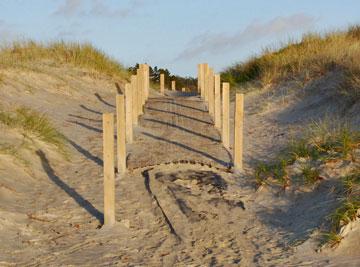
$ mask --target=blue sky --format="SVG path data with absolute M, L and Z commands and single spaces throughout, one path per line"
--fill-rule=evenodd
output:
M 46 42 L 60 39 L 81 42 L 90 42 L 127 66 L 131 66 L 137 62 L 146 62 L 154 66 L 166 67 L 173 73 L 181 75 L 196 75 L 196 63 L 207 62 L 214 67 L 215 71 L 219 71 L 236 62 L 244 60 L 253 55 L 261 52 L 264 47 L 275 46 L 290 39 L 297 39 L 304 33 L 310 31 L 322 32 L 337 29 L 343 29 L 352 24 L 360 23 L 360 0 L 253 0 L 249 1 L 239 0 L 117 0 L 0 0 L 0 42 L 7 42 L 18 39 L 33 39 Z

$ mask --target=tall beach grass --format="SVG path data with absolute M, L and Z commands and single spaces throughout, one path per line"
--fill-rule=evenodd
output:
M 360 99 L 360 25 L 350 27 L 345 31 L 338 31 L 325 34 L 321 34 L 313 33 L 304 35 L 299 42 L 290 42 L 278 49 L 265 49 L 260 56 L 254 57 L 245 62 L 238 63 L 226 69 L 221 73 L 222 79 L 233 84 L 233 85 L 256 81 L 260 81 L 263 86 L 270 84 L 275 84 L 287 80 L 297 80 L 308 81 L 324 75 L 330 71 L 335 70 L 343 71 L 346 77 L 343 85 L 341 89 L 342 93 L 356 99 Z
M 4 68 L 13 67 L 26 67 L 27 64 L 33 64 L 40 61 L 47 62 L 55 65 L 60 64 L 70 64 L 74 66 L 80 67 L 99 72 L 115 78 L 127 78 L 129 74 L 125 68 L 120 63 L 108 56 L 102 51 L 87 43 L 82 44 L 76 43 L 70 43 L 62 41 L 47 44 L 31 41 L 20 41 L 5 45 L 0 48 L 0 67 Z

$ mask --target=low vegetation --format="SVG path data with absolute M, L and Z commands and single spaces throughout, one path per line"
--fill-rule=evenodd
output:
M 21 130 L 23 135 L 29 137 L 35 137 L 47 143 L 55 146 L 62 154 L 66 155 L 66 140 L 64 136 L 55 128 L 46 116 L 30 109 L 29 108 L 21 107 L 12 112 L 0 110 L 0 123 L 8 127 L 12 128 L 16 128 Z M 6 148 L 6 147 L 3 148 L 7 151 Z
M 311 186 L 322 180 L 321 173 L 319 167 L 326 162 L 343 160 L 357 163 L 360 146 L 360 131 L 352 129 L 347 123 L 326 119 L 320 122 L 314 122 L 309 128 L 308 132 L 304 138 L 291 141 L 285 150 L 280 153 L 277 160 L 271 163 L 261 162 L 255 170 L 255 179 L 257 186 L 272 185 L 280 185 L 284 189 L 291 186 Z M 360 207 L 360 169 L 358 166 L 352 174 L 344 177 L 336 177 L 338 181 L 337 191 L 340 192 L 339 198 L 342 200 L 338 207 L 329 217 L 329 229 L 323 233 L 323 241 L 331 247 L 336 247 L 340 242 L 342 237 L 339 233 L 342 227 L 357 218 Z M 300 167 L 299 171 L 293 171 Z
M 359 215 L 360 205 L 360 168 L 358 168 L 354 173 L 341 179 L 343 184 L 343 199 L 338 207 L 329 217 L 329 223 L 330 225 L 329 230 L 323 233 L 323 243 L 328 245 L 333 248 L 338 246 L 343 238 L 340 233 L 342 227 L 357 219 Z
M 346 31 L 340 32 L 333 32 L 326 34 L 307 34 L 298 42 L 290 42 L 279 49 L 266 49 L 260 56 L 254 57 L 246 62 L 236 64 L 228 68 L 221 73 L 222 80 L 228 81 L 232 84 L 243 84 L 248 82 L 261 81 L 262 85 L 272 84 L 287 80 L 299 80 L 305 82 L 324 75 L 329 71 L 340 70 L 345 74 L 345 78 L 339 92 L 353 101 L 360 100 L 360 26 L 352 26 Z
M 304 138 L 296 139 L 291 140 L 286 148 L 278 155 L 278 159 L 274 162 L 269 164 L 263 162 L 258 165 L 255 171 L 255 178 L 258 185 L 266 184 L 269 177 L 274 179 L 284 185 L 288 185 L 289 181 L 288 173 L 286 167 L 294 164 L 297 160 L 302 159 L 308 163 L 303 165 L 301 171 L 301 175 L 305 184 L 313 184 L 321 178 L 318 170 L 314 166 L 308 165 L 313 162 L 324 162 L 339 159 L 343 159 L 355 161 L 355 150 L 360 148 L 360 131 L 352 129 L 347 123 L 340 122 L 335 120 L 325 119 L 319 122 L 314 122 L 309 126 L 308 133 L 306 133 Z
M 58 42 L 47 44 L 38 43 L 33 41 L 25 41 L 23 42 L 15 42 L 0 49 L 0 67 L 4 68 L 13 67 L 25 67 L 30 66 L 39 61 L 45 62 L 49 64 L 71 64 L 74 66 L 80 67 L 99 72 L 115 78 L 123 79 L 128 77 L 128 72 L 121 64 L 106 55 L 101 51 L 97 49 L 90 44 L 85 44 Z

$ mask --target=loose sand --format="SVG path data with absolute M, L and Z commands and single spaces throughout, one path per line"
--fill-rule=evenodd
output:
M 9 105 L 27 105 L 46 113 L 68 138 L 73 155 L 70 162 L 66 161 L 50 147 L 40 142 L 32 145 L 33 154 L 22 153 L 31 163 L 30 172 L 10 156 L 0 154 L 0 266 L 359 266 L 360 258 L 358 229 L 335 250 L 327 249 L 317 252 L 316 231 L 329 212 L 335 207 L 336 195 L 331 193 L 331 182 L 325 182 L 313 190 L 306 192 L 276 192 L 270 187 L 255 192 L 251 177 L 254 164 L 259 160 L 271 158 L 293 134 L 301 132 L 302 122 L 298 117 L 302 107 L 297 110 L 291 109 L 299 100 L 299 95 L 287 92 L 286 97 L 265 92 L 247 94 L 246 99 L 244 173 L 234 173 L 227 170 L 231 162 L 232 151 L 227 151 L 221 144 L 219 131 L 215 129 L 203 103 L 197 96 L 167 92 L 167 96 L 161 96 L 153 91 L 146 105 L 145 112 L 135 130 L 134 143 L 128 146 L 128 171 L 125 175 L 116 177 L 116 214 L 117 224 L 112 228 L 101 227 L 103 206 L 102 169 L 102 144 L 101 113 L 115 111 L 115 91 L 110 81 L 97 80 L 60 68 L 57 73 L 62 79 L 51 76 L 29 77 L 28 73 L 19 73 L 17 79 L 39 81 L 33 83 L 29 93 L 25 93 L 21 83 L 8 81 L 0 93 L 0 100 Z M 1 136 L 12 142 L 21 142 L 23 137 L 2 128 Z M 292 115 L 285 118 L 285 111 Z

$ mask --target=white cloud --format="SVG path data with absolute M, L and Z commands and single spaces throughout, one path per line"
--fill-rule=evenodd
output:
M 304 14 L 296 14 L 286 17 L 277 17 L 267 22 L 263 23 L 257 21 L 250 24 L 243 30 L 241 30 L 232 34 L 222 33 L 204 33 L 194 37 L 189 43 L 189 45 L 177 56 L 175 60 L 182 60 L 189 59 L 207 53 L 219 54 L 225 52 L 230 49 L 247 45 L 252 43 L 260 39 L 267 37 L 279 36 L 279 35 L 292 32 L 298 30 L 308 29 L 315 24 L 316 18 Z
M 55 10 L 54 14 L 57 15 L 65 16 L 67 17 L 76 15 L 81 10 L 82 6 L 82 0 L 66 0 Z
M 108 18 L 125 18 L 134 13 L 134 11 L 146 3 L 144 0 L 131 0 L 128 5 L 124 7 L 114 8 L 109 6 L 105 4 L 103 0 L 65 0 L 55 11 L 53 14 L 67 17 L 80 16 L 86 16 Z

